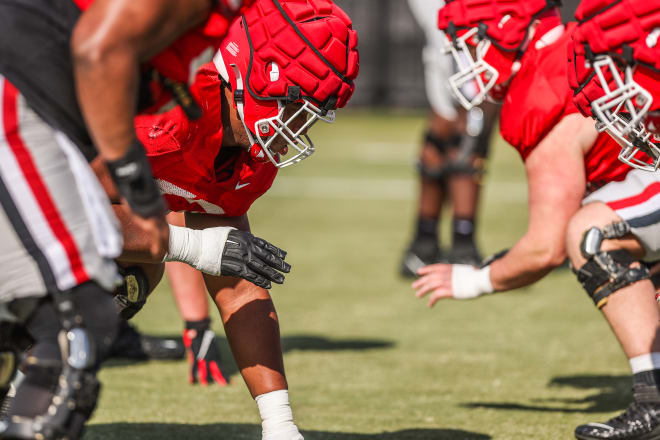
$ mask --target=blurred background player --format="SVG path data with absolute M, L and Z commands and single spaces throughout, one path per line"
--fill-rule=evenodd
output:
M 400 272 L 405 276 L 414 277 L 418 269 L 424 265 L 443 260 L 459 263 L 478 264 L 482 261 L 475 239 L 475 228 L 481 182 L 484 171 L 484 162 L 487 158 L 491 131 L 496 117 L 496 109 L 494 105 L 486 103 L 466 111 L 459 107 L 449 91 L 447 79 L 455 72 L 451 57 L 444 54 L 445 33 L 437 29 L 437 12 L 444 4 L 444 0 L 408 0 L 409 6 L 426 37 L 426 45 L 423 50 L 423 59 L 427 97 L 431 108 L 417 166 L 420 178 L 420 189 L 414 235 L 412 241 L 404 254 Z M 439 225 L 444 202 L 449 200 L 453 216 L 451 249 L 446 256 L 441 250 L 439 236 Z
M 440 26 L 452 37 L 447 47 L 460 66 L 461 76 L 452 77 L 454 91 L 461 94 L 462 81 L 474 81 L 479 89 L 477 94 L 460 98 L 463 103 L 476 104 L 488 94 L 505 100 L 501 111 L 500 128 L 503 138 L 518 150 L 524 162 L 528 181 L 529 224 L 525 235 L 508 251 L 482 268 L 460 265 L 435 264 L 420 269 L 421 278 L 413 284 L 418 297 L 430 295 L 429 306 L 443 298 L 467 299 L 529 285 L 542 278 L 568 256 L 578 280 L 608 322 L 630 363 L 635 399 L 625 413 L 596 428 L 586 425 L 577 426 L 575 434 L 578 439 L 618 438 L 623 439 L 657 438 L 660 422 L 657 402 L 660 343 L 660 317 L 649 272 L 644 264 L 660 258 L 660 219 L 657 215 L 657 203 L 650 197 L 660 185 L 660 175 L 632 169 L 615 158 L 619 147 L 607 134 L 597 132 L 592 122 L 578 114 L 567 80 L 566 54 L 574 24 L 564 27 L 560 20 L 556 2 L 536 1 L 493 1 L 487 4 L 472 0 L 454 0 L 441 10 Z

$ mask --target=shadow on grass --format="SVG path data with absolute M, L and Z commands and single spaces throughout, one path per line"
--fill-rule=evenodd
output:
M 527 404 L 512 402 L 471 402 L 460 405 L 466 408 L 482 408 L 506 410 L 567 413 L 590 413 L 613 412 L 624 409 L 632 401 L 631 382 L 631 377 L 627 375 L 580 375 L 574 376 L 554 377 L 548 384 L 548 388 L 567 387 L 586 390 L 597 389 L 598 391 L 583 398 L 576 399 L 568 398 L 553 398 L 533 400 L 534 404 Z
M 378 349 L 386 349 L 394 347 L 394 342 L 380 339 L 329 339 L 325 337 L 313 335 L 291 335 L 281 337 L 283 353 L 294 351 L 323 351 L 327 352 L 346 351 L 358 351 Z M 216 342 L 220 348 L 222 359 L 222 368 L 224 373 L 230 376 L 238 372 L 231 353 L 227 339 L 223 336 L 216 336 Z M 121 367 L 135 364 L 145 362 L 146 360 L 124 358 L 112 358 L 104 363 L 104 368 Z M 158 336 L 173 339 L 180 339 L 180 335 L 168 335 L 162 336 Z
M 261 438 L 261 426 L 253 424 L 238 424 L 224 423 L 201 425 L 163 423 L 113 423 L 91 425 L 87 427 L 84 440 L 124 440 L 128 438 L 143 440 L 167 440 L 190 439 L 201 440 L 210 439 L 236 440 Z M 493 438 L 489 435 L 462 430 L 448 429 L 409 429 L 399 431 L 374 434 L 347 433 L 320 431 L 302 431 L 306 440 L 489 440 Z

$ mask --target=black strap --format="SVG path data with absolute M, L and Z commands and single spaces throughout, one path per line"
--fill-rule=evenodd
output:
M 164 201 L 152 176 L 151 169 L 142 145 L 136 138 L 123 157 L 117 160 L 106 162 L 112 178 L 120 193 L 126 200 L 133 211 L 144 219 L 164 215 L 166 209 Z

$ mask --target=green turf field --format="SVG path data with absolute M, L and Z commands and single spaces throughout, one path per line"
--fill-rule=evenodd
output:
M 271 291 L 279 314 L 294 415 L 307 440 L 569 439 L 576 424 L 604 419 L 626 406 L 631 396 L 627 363 L 607 326 L 568 270 L 559 270 L 534 287 L 468 302 L 446 301 L 429 310 L 425 302 L 415 299 L 408 282 L 397 277 L 400 255 L 409 238 L 413 218 L 416 188 L 413 164 L 423 123 L 423 115 L 356 113 L 341 113 L 335 126 L 316 126 L 313 133 L 318 147 L 316 155 L 300 165 L 282 171 L 270 193 L 255 203 L 250 214 L 253 231 L 287 250 L 293 269 L 284 286 L 278 286 Z M 186 363 L 112 364 L 100 374 L 105 385 L 101 402 L 87 432 L 86 439 L 261 439 L 257 409 L 231 360 L 227 344 L 216 317 L 215 324 L 232 384 L 225 388 L 191 386 L 186 383 Z M 492 253 L 512 244 L 526 229 L 524 170 L 515 151 L 499 140 L 495 145 L 486 180 L 479 234 L 483 252 Z M 136 321 L 143 331 L 178 336 L 182 327 L 166 284 L 162 283 Z

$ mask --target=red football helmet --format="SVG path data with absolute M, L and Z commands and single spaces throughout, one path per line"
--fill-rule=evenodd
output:
M 456 73 L 449 78 L 450 87 L 461 104 L 468 110 L 480 104 L 488 97 L 503 99 L 508 82 L 519 66 L 518 61 L 533 38 L 530 26 L 536 19 L 548 19 L 549 31 L 561 25 L 557 7 L 561 4 L 559 0 L 448 0 L 439 13 L 439 29 L 446 33 L 449 40 L 445 48 L 447 53 L 451 53 L 458 68 Z M 473 94 L 474 87 L 469 87 L 470 83 L 477 87 Z
M 579 23 L 572 36 L 573 41 L 569 48 L 569 82 L 574 91 L 574 102 L 583 114 L 596 118 L 598 130 L 608 132 L 623 148 L 618 158 L 633 167 L 654 172 L 660 164 L 659 133 L 660 99 L 653 98 L 660 95 L 660 47 L 657 42 L 660 35 L 660 0 L 633 1 L 629 0 L 583 0 L 575 13 Z
M 357 48 L 357 33 L 353 30 L 350 18 L 330 0 L 258 0 L 231 27 L 214 59 L 215 64 L 222 78 L 231 88 L 237 109 L 251 144 L 250 152 L 255 159 L 271 161 L 276 167 L 282 168 L 299 162 L 314 153 L 314 145 L 306 132 L 318 120 L 333 123 L 336 109 L 346 105 L 354 91 L 354 81 L 359 71 L 359 56 Z M 291 156 L 287 158 L 270 148 L 276 139 L 283 139 Z

